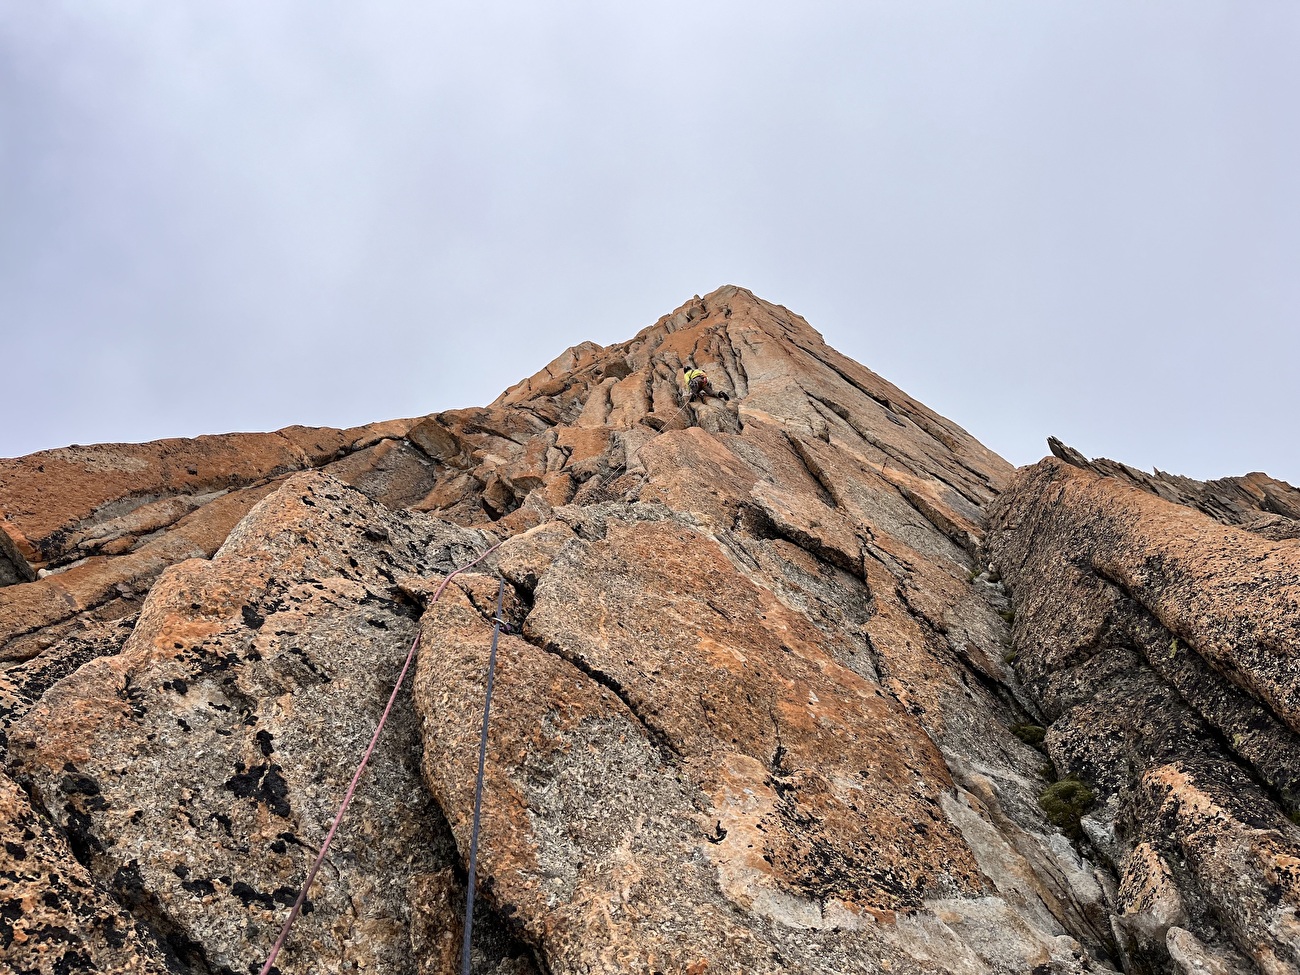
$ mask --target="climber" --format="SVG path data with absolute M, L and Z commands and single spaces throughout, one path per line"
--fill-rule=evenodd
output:
M 706 375 L 703 371 L 688 365 L 683 365 L 682 370 L 683 374 L 682 381 L 686 391 L 686 403 L 693 402 L 702 397 L 715 397 L 725 401 L 729 401 L 729 396 L 725 392 L 713 390 Z

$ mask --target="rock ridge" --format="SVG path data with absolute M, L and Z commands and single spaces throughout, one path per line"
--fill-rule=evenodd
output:
M 1207 485 L 1075 457 L 1016 471 L 959 427 L 835 350 L 800 316 L 731 285 L 684 304 L 620 344 L 578 343 L 485 406 L 344 430 L 309 429 L 49 451 L 0 463 L 0 727 L 5 735 L 0 950 L 18 972 L 256 973 L 300 883 L 412 639 L 422 637 L 415 674 L 278 966 L 281 972 L 456 972 L 484 679 L 499 577 L 506 583 L 484 801 L 474 973 L 1011 973 L 1290 971 L 1295 962 L 1295 682 L 1288 486 L 1259 475 Z M 729 398 L 682 404 L 682 365 L 698 365 Z M 440 578 L 500 541 L 496 553 L 429 603 Z
M 988 551 L 1012 592 L 1017 673 L 1042 712 L 1045 749 L 1057 768 L 1075 773 L 1095 790 L 1095 807 L 1076 820 L 1095 852 L 1121 878 L 1112 922 L 1126 967 L 1134 971 L 1300 971 L 1300 734 L 1299 698 L 1300 545 L 1277 517 L 1262 538 L 1250 513 L 1293 488 L 1258 476 L 1205 484 L 1067 456 L 1024 469 L 991 509 Z

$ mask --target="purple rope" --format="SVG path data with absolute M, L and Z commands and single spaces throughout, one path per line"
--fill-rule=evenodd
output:
M 417 632 L 374 734 L 358 766 L 331 826 L 288 917 L 259 975 L 269 975 L 275 961 L 286 940 L 291 927 L 299 915 L 306 900 L 308 891 L 322 864 L 332 840 L 352 799 L 359 781 L 376 746 L 391 711 L 420 641 L 421 633 Z M 454 570 L 443 580 L 430 601 L 430 606 L 437 601 L 453 577 L 485 559 L 503 543 L 498 542 L 472 561 Z

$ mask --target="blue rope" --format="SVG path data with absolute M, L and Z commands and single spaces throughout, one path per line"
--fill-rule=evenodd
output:
M 502 610 L 504 590 L 504 578 L 500 582 L 494 629 L 487 672 L 485 701 L 476 784 L 469 859 L 467 899 L 462 956 L 462 975 L 470 975 L 470 953 L 476 882 L 476 867 L 480 820 L 490 713 L 498 639 L 502 626 Z

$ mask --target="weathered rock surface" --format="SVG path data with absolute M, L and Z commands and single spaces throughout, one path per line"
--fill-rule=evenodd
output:
M 73 446 L 0 461 L 0 502 L 5 532 L 15 548 L 34 568 L 60 565 L 67 559 L 95 554 L 112 545 L 109 554 L 119 554 L 123 539 L 133 539 L 167 526 L 214 497 L 289 472 L 321 466 L 386 439 L 402 438 L 414 421 L 400 420 L 349 429 L 290 427 L 270 434 L 234 434 L 133 444 Z
M 160 938 L 163 956 L 178 970 L 239 971 L 248 967 L 251 945 L 267 946 L 274 936 L 375 723 L 415 630 L 412 607 L 397 600 L 396 573 L 427 575 L 483 547 L 482 536 L 419 516 L 391 513 L 326 474 L 300 474 L 289 479 L 244 519 L 212 560 L 188 560 L 162 573 L 121 651 L 92 660 L 56 684 L 10 728 L 10 769 L 65 832 L 75 860 Z M 400 969 L 409 957 L 411 892 L 450 867 L 456 858 L 444 821 L 419 783 L 417 726 L 408 704 L 398 712 L 372 763 L 367 789 L 354 803 L 294 938 L 312 954 L 311 970 Z M 101 949 L 91 930 L 86 943 Z
M 1300 490 L 1261 472 L 1203 482 L 1190 478 L 1158 471 L 1148 474 L 1124 464 L 1102 458 L 1091 460 L 1050 436 L 1047 444 L 1054 455 L 1072 465 L 1117 479 L 1166 500 L 1193 508 L 1222 523 L 1236 526 L 1274 540 L 1300 538 Z
M 1295 963 L 1296 780 L 1293 567 L 1286 546 L 1288 487 L 1260 476 L 1212 485 L 1051 462 L 1019 475 L 965 432 L 831 348 L 798 316 L 731 287 L 695 299 L 619 346 L 577 345 L 487 406 L 345 431 L 306 430 L 52 451 L 0 463 L 0 725 L 7 737 L 0 864 L 0 952 L 15 971 L 257 972 L 299 887 L 417 632 L 422 640 L 415 671 L 278 965 L 279 971 L 457 972 L 482 701 L 499 585 L 511 631 L 500 636 L 482 821 L 473 968 L 476 973 L 1007 973 L 1289 971 Z M 682 406 L 676 376 L 692 361 L 732 398 Z M 501 541 L 494 555 L 429 602 L 444 574 Z M 1090 787 L 1102 801 L 1080 820 L 1070 814 Z M 1052 765 L 1088 781 L 1052 784 Z
M 1150 485 L 1100 473 L 1094 466 L 1049 460 L 1022 471 L 993 509 L 988 551 L 1014 594 L 1016 665 L 1026 689 L 1043 710 L 1046 748 L 1059 772 L 1076 774 L 1095 790 L 1096 806 L 1079 823 L 1094 850 L 1121 879 L 1114 924 L 1117 939 L 1134 971 L 1234 971 L 1295 972 L 1300 967 L 1300 738 L 1300 540 L 1269 540 L 1223 523 L 1250 520 L 1244 506 L 1214 521 L 1201 512 L 1222 488 L 1184 489 L 1196 503 L 1185 506 L 1160 499 Z

